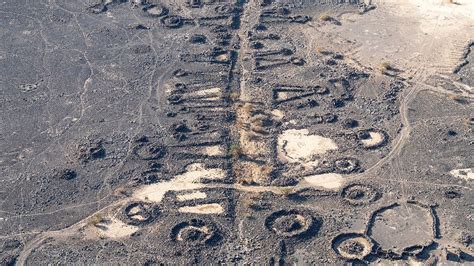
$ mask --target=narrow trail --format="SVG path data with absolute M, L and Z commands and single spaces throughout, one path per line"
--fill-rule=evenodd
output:
M 409 138 L 412 128 L 409 120 L 408 111 L 410 102 L 414 100 L 419 92 L 423 90 L 435 90 L 435 88 L 426 84 L 426 80 L 431 76 L 437 73 L 438 69 L 426 65 L 425 63 L 421 63 L 421 65 L 416 69 L 412 78 L 407 85 L 409 86 L 408 90 L 400 102 L 400 120 L 403 127 L 389 154 L 361 174 L 354 176 L 356 178 L 373 176 L 380 168 L 388 162 L 394 159 L 397 159 L 397 164 L 399 164 L 398 156 L 400 156 L 402 150 Z M 429 35 L 425 35 L 423 43 L 424 43 L 424 50 L 433 51 L 429 54 L 436 54 L 436 50 L 435 43 L 429 41 Z M 432 30 L 434 34 L 439 26 L 439 21 L 436 22 Z
M 130 200 L 128 198 L 116 202 L 107 206 L 106 206 L 72 225 L 63 229 L 52 231 L 48 231 L 41 233 L 28 243 L 23 249 L 20 253 L 17 259 L 17 265 L 23 266 L 28 264 L 26 264 L 28 258 L 34 250 L 38 248 L 42 245 L 44 241 L 50 238 L 55 238 L 67 236 L 72 235 L 78 231 L 81 228 L 85 226 L 87 221 L 95 215 L 107 209 L 112 207 L 121 205 Z

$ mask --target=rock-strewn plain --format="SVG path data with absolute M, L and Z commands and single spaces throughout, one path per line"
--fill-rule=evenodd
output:
M 36 0 L 7 0 L 0 3 L 0 229 L 0 265 L 87 264 L 152 265 L 219 264 L 258 265 L 372 263 L 473 263 L 473 238 L 474 96 L 474 4 L 467 0 L 443 1 L 275 0 Z

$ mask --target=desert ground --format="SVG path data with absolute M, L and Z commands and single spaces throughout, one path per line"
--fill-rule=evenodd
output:
M 5 0 L 0 4 L 0 265 L 111 265 L 266 265 L 379 264 L 400 265 L 473 264 L 474 204 L 474 1 L 468 0 L 111 0 Z

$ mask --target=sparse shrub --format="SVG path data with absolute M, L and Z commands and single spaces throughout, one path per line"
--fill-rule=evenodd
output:
M 389 62 L 384 62 L 382 63 L 380 68 L 384 70 L 389 70 L 393 69 L 393 68 Z
M 327 21 L 325 22 L 332 21 L 333 19 L 330 15 L 326 14 L 323 14 L 318 18 L 322 21 Z
M 294 189 L 290 187 L 285 187 L 287 188 L 283 188 L 280 190 L 282 195 L 286 197 L 287 197 L 291 196 L 294 192 Z
M 115 190 L 115 195 L 120 195 L 118 196 L 122 195 L 127 196 L 127 194 L 128 194 L 126 189 L 122 187 L 120 187 Z
M 250 122 L 252 131 L 257 133 L 264 134 L 268 134 L 268 132 L 264 127 L 264 117 L 262 116 L 254 116 Z
M 255 218 L 252 213 L 253 212 L 248 211 L 248 209 L 245 211 L 244 211 L 243 215 L 244 217 L 249 219 L 253 219 Z
M 250 121 L 250 125 L 253 132 L 254 132 L 262 134 L 267 134 L 269 133 L 267 129 L 264 128 L 267 127 L 271 125 L 272 124 L 272 120 L 264 115 L 255 115 L 257 116 L 253 116 Z
M 250 141 L 254 141 L 259 140 L 260 136 L 257 133 L 259 132 L 255 131 L 250 131 L 242 133 L 245 134 L 246 140 Z
M 265 177 L 266 177 L 270 176 L 273 171 L 273 167 L 271 166 L 265 165 L 263 166 L 262 166 L 260 170 L 261 170 L 261 174 Z
M 240 96 L 240 93 L 238 92 L 232 92 L 230 95 L 230 100 L 234 101 L 234 102 L 239 100 Z
M 388 71 L 392 71 L 396 69 L 388 62 L 384 62 L 380 65 L 380 69 L 379 67 L 381 73 L 383 74 L 387 74 Z
M 467 101 L 464 97 L 457 95 L 449 95 L 448 97 L 452 100 L 458 103 L 462 104 L 466 104 L 467 102 Z
M 88 224 L 89 225 L 93 226 L 97 226 L 100 223 L 104 221 L 104 219 L 102 215 L 98 213 L 94 215 L 89 219 Z
M 254 203 L 254 199 L 250 197 L 246 197 L 240 202 L 242 202 L 242 206 L 246 209 L 253 209 Z
M 320 47 L 315 50 L 320 54 L 325 55 L 330 55 L 334 53 L 329 50 L 324 49 Z
M 254 211 L 259 211 L 263 209 L 262 202 L 262 198 L 261 194 L 256 194 L 258 195 L 247 196 L 244 198 L 241 201 L 244 208 L 253 210 Z
M 234 159 L 239 159 L 242 153 L 242 150 L 239 144 L 237 143 L 235 143 L 230 146 L 229 151 L 230 156 Z
M 254 185 L 256 184 L 254 180 L 250 177 L 242 177 L 242 176 L 238 178 L 237 182 L 241 185 Z
M 244 113 L 244 114 L 249 115 L 253 112 L 253 105 L 250 103 L 245 103 L 242 108 L 242 109 Z
M 466 118 L 465 120 L 465 124 L 468 126 L 473 126 L 474 124 L 474 117 L 472 118 Z
M 253 117 L 251 121 L 252 125 L 253 125 L 257 127 L 262 127 L 263 125 L 263 123 L 264 117 L 260 115 L 258 116 Z

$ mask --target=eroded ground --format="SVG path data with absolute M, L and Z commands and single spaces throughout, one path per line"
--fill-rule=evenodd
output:
M 297 264 L 470 262 L 474 261 L 472 203 L 473 161 L 473 76 L 474 4 L 469 1 L 413 1 L 393 0 L 368 2 L 316 0 L 312 1 L 116 0 L 62 0 L 16 1 L 0 2 L 0 88 L 0 151 L 0 256 L 2 265 L 81 264 Z

